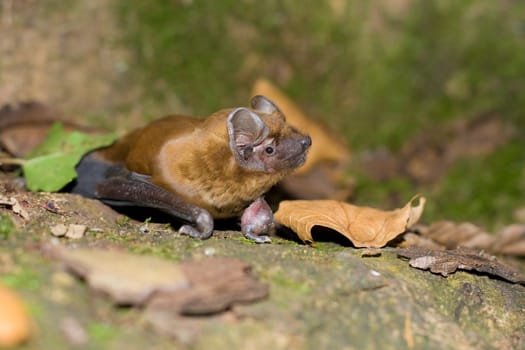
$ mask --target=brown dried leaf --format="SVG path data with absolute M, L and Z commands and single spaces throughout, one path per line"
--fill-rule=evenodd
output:
M 403 248 L 407 247 L 414 246 L 422 247 L 434 250 L 445 250 L 446 248 L 442 245 L 437 243 L 431 239 L 412 232 L 408 232 L 403 235 L 403 241 L 398 246 Z
M 91 134 L 100 134 L 102 130 L 95 129 L 64 118 L 63 113 L 49 105 L 44 104 L 36 101 L 28 101 L 17 104 L 11 104 L 5 105 L 0 108 L 0 149 L 4 150 L 9 154 L 18 158 L 22 158 L 44 141 L 52 125 L 56 122 L 62 122 L 66 131 L 80 131 Z
M 8 152 L 8 153 L 17 157 L 22 157 L 42 142 L 46 136 L 50 126 L 55 121 L 61 117 L 61 112 L 55 110 L 49 106 L 36 101 L 30 101 L 18 104 L 4 105 L 0 110 L 0 147 Z
M 461 246 L 470 248 L 485 249 L 485 250 L 491 247 L 494 242 L 494 237 L 481 228 L 471 223 L 467 222 L 458 223 L 450 221 L 440 221 L 432 224 L 429 227 L 422 231 L 422 235 L 433 240 L 438 243 L 443 245 L 448 249 L 453 249 Z
M 409 259 L 410 266 L 425 270 L 429 269 L 431 272 L 445 276 L 453 273 L 458 269 L 470 271 L 472 270 L 492 276 L 495 276 L 514 283 L 525 284 L 525 277 L 517 271 L 497 261 L 494 257 L 468 249 L 464 248 L 453 250 L 438 251 L 414 246 L 408 248 L 398 249 L 398 256 Z
M 521 256 L 525 256 L 525 224 L 514 224 L 505 227 L 497 233 L 495 243 L 493 247 L 492 246 L 492 251 L 508 255 Z
M 18 200 L 14 197 L 9 197 L 2 195 L 0 195 L 0 205 L 3 205 L 10 206 L 12 211 L 16 214 L 20 215 L 23 219 L 29 219 L 29 215 L 25 209 L 21 206 Z
M 314 226 L 320 226 L 329 228 L 342 234 L 350 240 L 357 247 L 368 247 L 379 248 L 384 246 L 390 241 L 402 233 L 417 222 L 422 214 L 426 200 L 421 195 L 415 196 L 402 208 L 391 211 L 384 211 L 372 208 L 355 206 L 347 203 L 330 200 L 307 201 L 303 200 L 281 202 L 275 216 L 277 222 L 292 229 L 304 242 L 309 243 L 313 241 L 311 231 Z M 414 206 L 414 203 L 419 200 L 418 204 Z
M 223 257 L 214 257 L 200 260 L 184 262 L 180 266 L 190 283 L 191 288 L 175 293 L 157 293 L 148 304 L 149 309 L 171 310 L 184 315 L 204 315 L 224 311 L 236 303 L 245 303 L 266 297 L 269 291 L 268 286 L 257 281 L 250 266 L 238 259 Z
M 514 224 L 505 227 L 495 234 L 490 234 L 480 227 L 468 222 L 457 223 L 452 221 L 440 221 L 427 226 L 419 226 L 415 228 L 415 232 L 419 233 L 421 239 L 429 239 L 438 244 L 443 246 L 447 249 L 453 249 L 463 247 L 482 250 L 497 254 L 502 254 L 518 256 L 525 256 L 525 224 Z M 411 245 L 424 246 L 423 241 L 408 235 L 409 240 L 405 239 L 405 245 Z

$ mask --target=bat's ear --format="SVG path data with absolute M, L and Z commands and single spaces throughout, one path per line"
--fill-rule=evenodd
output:
M 227 126 L 231 150 L 236 156 L 246 160 L 252 151 L 253 147 L 261 143 L 268 135 L 270 131 L 268 127 L 264 122 L 257 114 L 250 110 L 245 108 L 237 108 L 230 113 L 227 120 Z
M 277 112 L 281 113 L 281 112 L 277 106 L 269 99 L 264 96 L 260 95 L 255 95 L 250 101 L 251 107 L 255 110 L 261 111 L 262 112 L 266 114 L 271 114 L 275 112 Z

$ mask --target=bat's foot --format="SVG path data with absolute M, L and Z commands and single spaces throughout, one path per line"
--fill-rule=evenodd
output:
M 274 218 L 271 209 L 261 196 L 256 200 L 247 208 L 245 210 L 241 218 L 241 229 L 244 236 L 249 239 L 257 243 L 271 243 L 271 238 L 267 235 L 274 230 Z
M 253 241 L 258 244 L 271 243 L 271 239 L 269 236 L 265 235 L 259 235 L 248 233 L 243 233 L 246 238 Z
M 194 238 L 201 239 L 207 239 L 211 237 L 213 230 L 213 218 L 207 211 L 203 210 L 198 214 L 194 225 L 184 225 L 180 227 L 179 232 Z

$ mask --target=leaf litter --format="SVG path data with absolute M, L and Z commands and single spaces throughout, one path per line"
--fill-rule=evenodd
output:
M 0 127 L 0 148 L 10 155 L 16 157 L 22 158 L 40 144 L 45 138 L 51 125 L 55 122 L 63 119 L 63 113 L 49 105 L 35 101 L 29 101 L 5 105 L 0 108 L 0 118 L 2 121 Z
M 436 274 L 440 274 L 445 277 L 456 272 L 458 270 L 474 271 L 494 277 L 498 277 L 507 281 L 520 284 L 525 285 L 525 276 L 518 271 L 498 261 L 496 258 L 485 253 L 465 248 L 461 248 L 453 250 L 434 250 L 422 247 L 413 246 L 399 249 L 397 253 L 399 257 L 408 258 L 410 266 L 420 269 L 427 270 Z
M 329 200 L 305 200 L 285 201 L 281 202 L 275 216 L 277 222 L 293 230 L 304 243 L 313 243 L 312 230 L 315 226 L 325 227 L 337 231 L 349 239 L 356 247 L 379 248 L 384 247 L 387 243 L 406 231 L 410 227 L 417 223 L 423 212 L 426 200 L 424 196 L 416 195 L 402 208 L 390 211 L 384 211 L 368 207 L 357 206 L 344 202 Z
M 417 245 L 439 250 L 449 249 L 453 249 L 461 247 L 476 249 L 485 251 L 495 254 L 501 254 L 520 257 L 525 256 L 525 224 L 521 223 L 513 224 L 504 227 L 494 233 L 489 233 L 483 228 L 472 223 L 467 222 L 439 221 L 428 225 L 417 225 L 411 229 L 412 233 L 407 233 L 404 237 L 405 242 L 403 246 Z
M 28 213 L 20 204 L 20 203 L 17 198 L 13 197 L 8 197 L 4 195 L 0 194 L 0 205 L 4 205 L 10 207 L 11 210 L 16 214 L 17 214 L 24 219 L 29 219 L 30 217 Z

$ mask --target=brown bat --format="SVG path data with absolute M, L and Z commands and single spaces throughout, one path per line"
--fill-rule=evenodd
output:
M 112 145 L 86 154 L 77 166 L 77 177 L 73 192 L 101 200 L 111 205 L 143 206 L 159 209 L 187 223 L 180 228 L 180 232 L 196 238 L 205 239 L 211 236 L 214 224 L 213 218 L 241 217 L 241 229 L 244 236 L 258 243 L 270 242 L 268 233 L 273 226 L 273 215 L 271 209 L 261 196 L 286 175 L 304 163 L 312 140 L 286 123 L 284 115 L 271 101 L 261 95 L 251 98 L 251 108 L 238 108 L 221 110 L 204 119 L 173 115 L 158 120 L 125 136 Z

